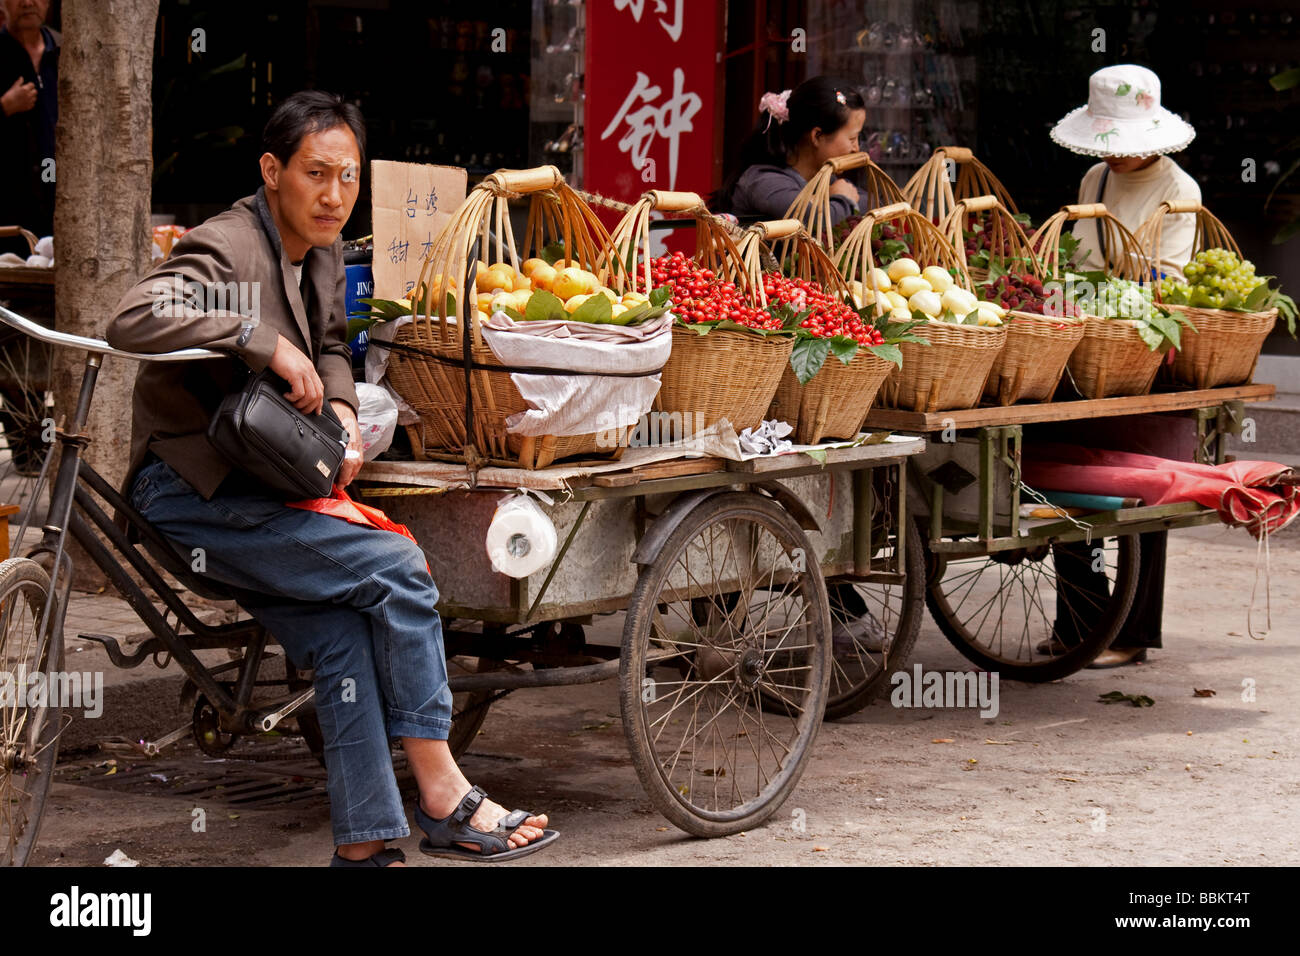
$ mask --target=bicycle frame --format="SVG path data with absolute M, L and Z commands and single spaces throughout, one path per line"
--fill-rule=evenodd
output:
M 123 654 L 116 640 L 107 636 L 83 635 L 104 645 L 112 662 L 118 667 L 134 667 L 164 651 L 172 656 L 199 691 L 221 713 L 223 730 L 243 734 L 269 730 L 287 713 L 311 695 L 292 695 L 255 709 L 249 707 L 268 635 L 257 621 L 250 619 L 212 626 L 200 620 L 175 593 L 155 566 L 132 544 L 124 528 L 109 515 L 113 510 L 144 538 L 169 551 L 173 546 L 81 456 L 90 439 L 84 432 L 103 354 L 110 353 L 143 360 L 185 360 L 224 357 L 217 353 L 195 348 L 159 356 L 140 356 L 113 350 L 98 340 L 52 332 L 0 307 L 0 321 L 50 343 L 88 349 L 75 411 L 64 429 L 55 430 L 60 453 L 48 510 L 39 541 L 24 556 L 51 555 L 50 594 L 60 595 L 60 575 L 67 574 L 63 597 L 70 586 L 71 560 L 65 553 L 66 536 L 69 532 L 154 635 L 132 654 Z M 227 691 L 195 654 L 196 649 L 245 648 L 233 694 Z M 60 633 L 67 600 L 47 601 L 39 633 Z M 123 565 L 123 557 L 177 621 L 173 627 Z M 55 450 L 52 444 L 32 491 L 33 502 L 40 498 Z M 20 549 L 28 527 L 24 519 L 14 549 Z M 94 534 L 96 529 L 109 541 L 109 548 Z M 93 498 L 93 494 L 108 504 L 108 512 Z M 49 620 L 57 602 L 58 620 Z M 190 632 L 182 636 L 181 625 Z

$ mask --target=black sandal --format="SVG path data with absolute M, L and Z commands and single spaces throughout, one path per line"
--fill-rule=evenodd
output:
M 382 867 L 391 865 L 398 862 L 405 863 L 406 859 L 402 849 L 395 847 L 386 847 L 369 857 L 358 860 L 352 860 L 340 857 L 336 849 L 329 865 L 331 867 Z
M 447 818 L 435 819 L 425 814 L 417 801 L 415 812 L 417 825 L 427 834 L 418 847 L 425 855 L 483 862 L 505 862 L 533 853 L 556 840 L 560 833 L 551 829 L 543 829 L 543 836 L 520 847 L 511 848 L 506 839 L 535 813 L 516 809 L 503 817 L 492 831 L 482 831 L 471 827 L 469 821 L 487 795 L 480 787 L 474 785 L 455 810 Z M 460 843 L 471 843 L 480 847 L 479 852 L 456 845 Z

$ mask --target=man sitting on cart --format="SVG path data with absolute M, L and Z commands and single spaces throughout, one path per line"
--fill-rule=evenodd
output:
M 322 729 L 335 848 L 331 866 L 382 866 L 404 862 L 402 850 L 383 845 L 410 833 L 394 774 L 388 740 L 400 736 L 420 792 L 414 816 L 426 836 L 419 848 L 430 855 L 499 861 L 533 852 L 557 838 L 545 815 L 506 811 L 464 778 L 447 745 L 452 706 L 434 584 L 419 546 L 399 535 L 363 527 L 270 498 L 210 445 L 205 432 L 221 398 L 237 387 L 244 365 L 256 372 L 268 368 L 287 382 L 289 401 L 304 412 L 318 412 L 327 401 L 348 429 L 356 456 L 344 462 L 336 482 L 346 487 L 362 466 L 344 308 L 344 273 L 339 236 L 357 198 L 366 137 L 359 110 L 324 92 L 304 90 L 280 104 L 267 123 L 260 165 L 263 188 L 184 235 L 171 257 L 142 278 L 121 302 L 106 334 L 112 347 L 147 354 L 199 346 L 231 352 L 234 358 L 197 363 L 145 363 L 135 381 L 129 487 L 132 504 L 186 556 L 202 548 L 207 576 L 258 596 L 246 609 L 280 642 L 296 667 L 313 669 L 317 712 Z M 195 286 L 239 290 L 256 304 L 255 317 L 182 300 Z

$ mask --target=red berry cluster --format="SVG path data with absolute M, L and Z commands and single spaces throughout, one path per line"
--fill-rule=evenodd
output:
M 758 330 L 781 330 L 782 323 L 765 311 L 745 303 L 740 290 L 733 282 L 717 277 L 713 271 L 700 266 L 679 250 L 651 261 L 652 288 L 671 284 L 672 290 L 673 312 L 682 322 L 691 324 L 727 320 Z
M 992 240 L 993 224 L 991 213 L 986 210 L 977 213 L 969 220 L 971 229 L 965 232 L 965 252 L 968 259 L 975 257 L 980 251 L 988 251 L 993 258 L 1005 258 L 1011 255 L 1010 243 L 1006 233 L 1007 228 L 1004 221 L 1004 232 L 998 248 L 994 249 Z
M 1046 298 L 1042 281 L 1031 274 L 1014 273 L 1001 276 L 988 285 L 979 287 L 983 298 L 996 303 L 1007 309 L 1040 315 L 1046 314 L 1044 309 Z M 1061 306 L 1064 316 L 1074 316 L 1078 314 L 1077 308 L 1070 301 L 1062 301 Z
M 883 337 L 869 322 L 865 322 L 852 307 L 825 292 L 819 283 L 810 280 L 789 278 L 773 271 L 763 275 L 764 291 L 770 303 L 790 306 L 798 312 L 811 309 L 811 313 L 799 324 L 810 336 L 825 338 L 840 336 L 853 338 L 861 345 L 877 345 L 883 343 Z

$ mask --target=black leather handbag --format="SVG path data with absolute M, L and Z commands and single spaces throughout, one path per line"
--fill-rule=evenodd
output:
M 208 436 L 210 443 L 237 468 L 262 483 L 267 494 L 289 500 L 329 497 L 350 437 L 327 401 L 319 414 L 299 412 L 283 395 L 289 390 L 287 383 L 267 369 L 249 377 L 243 388 L 223 399 L 209 425 Z

